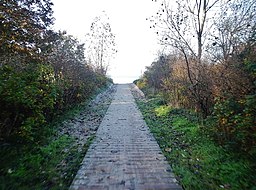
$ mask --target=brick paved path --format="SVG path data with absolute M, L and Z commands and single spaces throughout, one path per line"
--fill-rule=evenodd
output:
M 176 180 L 171 172 L 171 169 L 160 150 L 159 146 L 150 132 L 143 119 L 141 114 L 136 105 L 130 89 L 130 85 L 118 85 L 116 94 L 97 132 L 96 139 L 89 149 L 83 161 L 82 165 L 75 178 L 69 190 L 105 189 L 114 190 L 120 190 L 125 189 L 129 190 L 138 189 L 155 189 L 159 190 L 164 189 L 177 189 L 181 190 L 182 188 L 176 184 Z

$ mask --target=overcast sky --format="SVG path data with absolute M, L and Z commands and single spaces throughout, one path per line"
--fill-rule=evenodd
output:
M 157 51 L 159 47 L 157 44 L 157 37 L 153 30 L 149 28 L 150 24 L 146 19 L 155 13 L 158 5 L 150 0 L 127 0 L 125 1 L 117 0 L 52 0 L 54 4 L 53 11 L 54 9 L 55 25 L 55 30 L 65 30 L 72 35 L 83 41 L 86 33 L 88 33 L 92 22 L 95 17 L 101 15 L 104 10 L 109 17 L 113 33 L 116 35 L 116 42 L 118 50 L 115 60 L 113 60 L 109 74 L 114 80 L 117 83 L 123 83 L 130 82 L 139 77 L 144 70 L 145 66 L 149 66 L 154 61 L 157 56 Z

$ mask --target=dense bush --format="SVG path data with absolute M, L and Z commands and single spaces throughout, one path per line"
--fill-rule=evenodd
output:
M 15 135 L 27 139 L 31 139 L 36 133 L 41 126 L 46 122 L 45 117 L 47 114 L 51 114 L 55 103 L 57 98 L 57 86 L 54 80 L 52 67 L 48 65 L 39 64 L 35 63 L 31 63 L 21 70 L 17 70 L 11 66 L 5 65 L 0 68 L 0 106 L 2 110 L 0 117 L 0 132 L 1 138 L 7 137 L 11 135 Z
M 79 43 L 75 38 L 63 32 L 54 32 L 50 28 L 53 21 L 51 5 L 52 6 L 51 0 L 35 1 L 14 0 L 1 2 L 0 7 L 1 16 L 0 17 L 1 24 L 0 39 L 1 44 L 0 53 L 0 105 L 1 109 L 0 118 L 0 141 L 31 141 L 35 143 L 39 142 L 46 123 L 50 121 L 58 112 L 82 102 L 89 98 L 97 89 L 107 85 L 110 81 L 106 76 L 95 72 L 88 62 L 86 62 L 84 52 L 84 44 Z
M 82 148 L 74 137 L 59 134 L 60 123 L 70 115 L 74 116 L 74 112 L 79 112 L 88 100 L 97 92 L 111 83 L 112 81 L 102 74 L 98 73 L 92 68 L 91 63 L 86 61 L 84 45 L 72 36 L 66 34 L 66 32 L 55 32 L 51 30 L 51 26 L 54 20 L 52 16 L 52 4 L 51 0 L 0 0 L 0 7 L 0 127 L 0 189 L 68 189 L 73 178 L 76 173 L 94 135 L 91 135 L 87 140 Z
M 244 98 L 246 99 L 235 100 L 231 98 L 227 100 L 223 101 L 220 100 L 216 103 L 214 111 L 214 115 L 218 121 L 216 126 L 215 124 L 215 129 L 214 134 L 217 141 L 219 143 L 233 149 L 235 151 L 240 151 L 249 152 L 255 154 L 256 148 L 255 149 L 256 143 L 256 131 L 255 127 L 256 119 L 255 121 L 256 109 L 256 99 L 255 95 L 249 95 Z
M 214 115 L 218 122 L 214 127 L 215 131 L 214 134 L 216 138 L 219 143 L 233 149 L 233 150 L 245 152 L 255 155 L 256 151 L 256 127 L 255 129 L 256 121 L 256 71 L 256 62 L 255 55 L 251 48 L 249 47 L 240 53 L 238 58 L 239 62 L 236 64 L 239 69 L 239 73 L 236 73 L 236 77 L 239 77 L 239 83 L 232 82 L 232 87 L 230 91 L 225 90 L 226 86 L 224 87 L 220 86 L 221 91 L 217 99 L 214 109 Z M 230 81 L 236 81 L 236 78 L 232 80 Z
M 44 127 L 45 122 L 49 121 L 57 112 L 62 110 L 67 107 L 83 102 L 85 100 L 97 89 L 107 85 L 108 79 L 104 76 L 102 76 L 84 68 L 81 72 L 84 72 L 85 77 L 74 83 L 72 82 L 73 78 L 65 79 L 55 78 L 53 67 L 49 64 L 37 63 L 28 63 L 22 69 L 18 69 L 10 65 L 3 65 L 0 69 L 0 105 L 1 109 L 0 122 L 0 137 L 3 139 L 12 137 L 21 138 L 24 140 L 37 140 L 40 135 L 39 130 Z

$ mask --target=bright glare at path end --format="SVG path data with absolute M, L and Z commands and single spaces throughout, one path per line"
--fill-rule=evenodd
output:
M 115 84 L 124 84 L 131 83 L 135 80 L 139 78 L 139 76 L 130 76 L 132 77 L 125 76 L 127 77 L 123 76 L 115 76 L 113 77 L 112 77 Z
M 153 62 L 156 57 L 157 50 L 160 49 L 157 43 L 157 37 L 153 30 L 149 29 L 150 23 L 145 19 L 155 14 L 158 7 L 156 3 L 149 0 L 131 0 L 127 1 L 109 0 L 77 0 L 73 1 L 67 0 L 51 0 L 54 4 L 53 11 L 54 9 L 54 16 L 56 19 L 54 28 L 57 30 L 66 30 L 71 35 L 76 37 L 86 44 L 84 41 L 86 32 L 88 33 L 92 22 L 95 17 L 101 15 L 102 11 L 105 11 L 110 18 L 110 22 L 113 32 L 116 36 L 116 41 L 118 52 L 115 59 L 111 62 L 109 74 L 115 83 L 130 83 L 137 79 L 145 69 L 145 66 L 149 66 Z

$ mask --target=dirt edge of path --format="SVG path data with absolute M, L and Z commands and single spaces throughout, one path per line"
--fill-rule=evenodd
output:
M 116 85 L 112 84 L 104 91 L 100 93 L 84 107 L 80 113 L 74 117 L 70 119 L 63 121 L 59 127 L 58 134 L 58 136 L 66 135 L 74 138 L 75 139 L 75 143 L 79 148 L 77 149 L 81 150 L 86 143 L 88 139 L 89 138 L 93 135 L 96 134 L 98 128 L 106 112 L 114 97 L 114 95 L 116 91 Z

